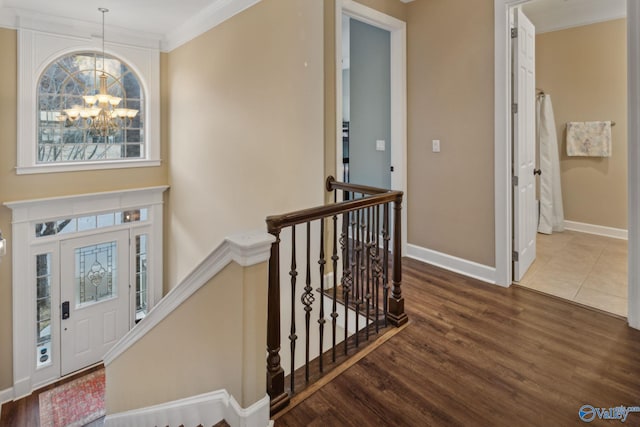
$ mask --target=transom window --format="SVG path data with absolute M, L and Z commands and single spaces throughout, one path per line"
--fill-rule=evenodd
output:
M 62 57 L 49 65 L 40 76 L 37 86 L 37 163 L 41 164 L 136 159 L 145 158 L 145 139 L 144 130 L 145 112 L 144 93 L 139 79 L 127 64 L 112 56 L 106 56 L 103 63 L 102 53 L 92 52 L 76 52 Z M 118 125 L 117 130 L 108 135 L 101 135 L 91 131 L 90 124 L 93 119 L 89 116 L 85 96 L 94 95 L 100 93 L 100 75 L 104 72 L 106 76 L 106 92 L 113 97 L 121 98 L 120 102 L 113 110 L 113 119 Z M 136 117 L 119 117 L 115 112 L 115 108 L 138 110 Z M 75 120 L 70 119 L 68 111 L 81 111 L 81 115 Z

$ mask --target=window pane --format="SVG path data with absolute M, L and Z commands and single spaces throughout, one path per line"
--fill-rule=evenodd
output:
M 96 217 L 97 216 L 88 216 L 84 217 L 78 218 L 78 231 L 83 231 L 88 230 L 95 229 L 97 224 Z
M 76 262 L 75 285 L 76 291 L 76 306 L 77 308 L 85 305 L 98 302 L 102 300 L 109 299 L 117 295 L 117 241 L 106 243 L 79 248 L 75 250 Z
M 148 238 L 146 234 L 136 236 L 136 320 L 139 320 L 147 314 L 148 305 L 147 284 L 147 244 Z
M 97 218 L 97 224 L 98 228 L 112 226 L 114 225 L 114 216 L 113 212 L 108 214 L 98 215 Z
M 62 221 L 58 221 L 57 226 L 57 232 L 58 234 L 62 234 L 71 233 L 76 231 L 76 220 L 75 218 L 73 219 L 67 219 Z
M 145 154 L 142 129 L 145 121 L 144 96 L 139 80 L 128 66 L 116 58 L 107 56 L 103 64 L 102 55 L 94 52 L 80 52 L 67 55 L 50 64 L 40 77 L 38 84 L 38 106 L 36 114 L 38 142 L 37 159 L 39 163 L 115 160 L 133 158 L 143 158 Z M 107 94 L 121 99 L 117 105 L 108 104 L 102 107 L 98 104 L 85 104 L 84 96 L 98 94 L 100 90 L 100 75 L 106 75 Z M 89 108 L 103 108 L 115 127 L 110 127 L 106 135 L 101 131 L 96 130 L 97 122 L 89 113 Z M 139 110 L 135 118 L 123 119 L 115 113 L 115 108 L 126 108 Z M 129 146 L 129 141 L 137 144 Z
M 36 334 L 36 366 L 41 367 L 51 363 L 51 297 L 51 253 L 36 255 Z

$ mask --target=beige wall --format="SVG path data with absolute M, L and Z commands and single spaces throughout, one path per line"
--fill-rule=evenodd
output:
M 490 266 L 495 266 L 494 207 L 494 23 L 492 0 L 420 0 L 408 4 L 407 16 L 408 46 L 408 235 L 409 243 Z M 434 154 L 431 150 L 433 138 L 441 140 L 441 152 Z
M 167 224 L 168 252 L 167 284 L 171 288 L 230 233 L 253 228 L 265 228 L 265 216 L 320 204 L 323 197 L 322 143 L 323 133 L 323 108 L 322 3 L 316 0 L 264 0 L 215 28 L 169 53 L 163 68 L 169 90 L 168 107 L 170 159 L 170 207 Z
M 559 142 L 561 178 L 565 219 L 590 224 L 627 229 L 627 75 L 626 18 L 612 21 L 541 34 L 536 37 L 536 86 L 542 88 L 552 97 Z M 612 129 L 613 135 L 612 157 L 607 158 L 568 157 L 566 153 L 565 134 L 566 123 L 570 121 L 593 121 L 598 120 L 615 120 L 617 125 Z
M 11 246 L 11 211 L 1 204 L 11 201 L 60 196 L 142 187 L 162 185 L 168 183 L 166 162 L 161 167 L 124 169 L 105 171 L 20 175 L 15 174 L 16 159 L 17 59 L 17 34 L 15 30 L 0 29 L 0 51 L 3 57 L 0 66 L 0 131 L 0 229 L 9 241 L 9 248 L 6 256 L 0 261 L 0 391 L 13 385 L 12 364 L 12 347 Z M 162 144 L 162 160 L 166 159 L 166 146 Z
M 267 281 L 267 263 L 244 268 L 232 262 L 124 353 L 107 366 L 106 406 L 108 414 L 146 407 L 224 388 L 242 405 L 246 408 L 266 395 L 266 361 Z

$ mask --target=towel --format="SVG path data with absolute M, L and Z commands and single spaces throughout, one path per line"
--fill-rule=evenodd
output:
M 611 121 L 596 121 L 592 122 L 567 122 L 567 135 L 566 139 L 567 151 L 567 156 L 611 157 Z

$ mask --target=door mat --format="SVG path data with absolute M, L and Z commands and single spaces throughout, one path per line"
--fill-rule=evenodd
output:
M 77 427 L 82 426 L 105 415 L 105 369 L 100 369 L 80 378 L 61 385 L 51 390 L 41 393 L 39 398 L 40 427 Z

